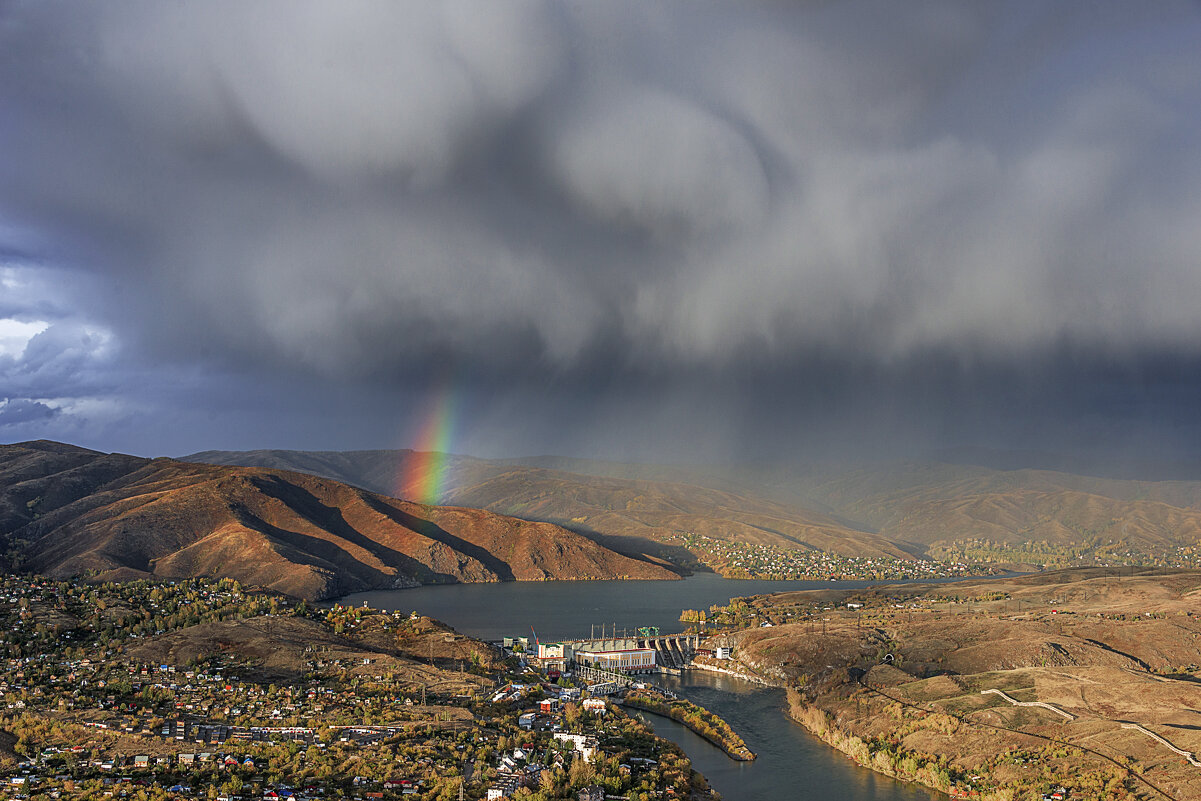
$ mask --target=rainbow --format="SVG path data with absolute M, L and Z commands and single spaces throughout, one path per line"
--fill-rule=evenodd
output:
M 414 440 L 412 451 L 402 462 L 397 480 L 396 495 L 427 505 L 438 504 L 444 484 L 447 455 L 450 449 L 454 425 L 455 398 L 448 384 L 435 393 L 423 417 Z

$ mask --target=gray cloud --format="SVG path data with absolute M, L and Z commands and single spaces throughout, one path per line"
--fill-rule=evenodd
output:
M 23 399 L 10 400 L 6 399 L 0 399 L 0 429 L 11 426 L 33 422 L 42 422 L 54 416 L 58 411 L 44 404 Z
M 57 290 L 0 298 L 0 318 L 57 322 L 0 365 L 1 394 L 41 403 L 55 397 L 122 398 L 133 375 L 183 383 L 275 376 L 282 381 L 343 381 L 390 394 L 441 363 L 481 377 L 498 401 L 481 420 L 548 403 L 531 421 L 561 420 L 560 429 L 691 406 L 698 387 L 721 385 L 698 429 L 725 418 L 730 440 L 747 439 L 731 416 L 763 421 L 766 388 L 787 408 L 842 417 L 845 398 L 867 390 L 894 394 L 898 427 L 920 410 L 931 369 L 970 395 L 998 376 L 1067 382 L 1080 365 L 1109 365 L 1122 376 L 1150 352 L 1188 361 L 1200 357 L 1201 151 L 1201 12 L 1194 3 L 632 3 L 530 2 L 11 3 L 0 8 L 0 242 L 26 263 L 85 279 L 87 291 Z M 1057 389 L 1043 393 L 1061 416 L 1094 402 Z M 971 439 L 971 420 L 951 431 L 926 434 Z

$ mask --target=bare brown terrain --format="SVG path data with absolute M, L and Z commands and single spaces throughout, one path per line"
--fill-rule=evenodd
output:
M 415 586 L 424 583 L 616 578 L 669 579 L 678 576 L 660 564 L 619 554 L 575 533 L 549 523 L 531 522 L 475 509 L 427 506 L 398 500 L 311 475 L 271 469 L 227 467 L 99 453 L 53 443 L 0 446 L 0 534 L 7 540 L 9 564 L 57 577 L 89 573 L 120 580 L 150 577 L 226 576 L 309 599 L 328 597 L 369 588 Z
M 741 613 L 773 627 L 756 626 L 734 634 L 740 666 L 791 688 L 794 716 L 811 730 L 872 768 L 943 789 L 993 799 L 1036 799 L 1060 784 L 1074 791 L 1072 798 L 1151 798 L 1190 799 L 1201 797 L 1201 570 L 1117 576 L 1113 570 L 1084 569 L 1013 578 L 859 591 L 810 591 L 748 599 Z M 1198 758 L 1195 765 L 1151 734 Z
M 184 667 L 199 659 L 219 655 L 226 658 L 240 677 L 258 682 L 294 683 L 313 671 L 345 670 L 348 677 L 390 674 L 398 684 L 412 688 L 435 687 L 448 694 L 491 685 L 489 680 L 462 670 L 473 665 L 493 670 L 498 664 L 498 653 L 481 642 L 460 635 L 445 625 L 425 617 L 412 621 L 400 631 L 382 613 L 362 616 L 355 628 L 338 635 L 314 620 L 286 616 L 260 617 L 203 624 L 160 635 L 127 650 L 127 657 L 136 662 Z
M 625 553 L 651 553 L 684 565 L 696 564 L 694 557 L 672 542 L 677 535 L 696 534 L 733 542 L 829 552 L 847 556 L 912 558 L 914 549 L 810 509 L 757 496 L 741 487 L 735 489 L 689 483 L 690 473 L 669 468 L 633 470 L 632 475 L 647 474 L 656 478 L 586 474 L 533 465 L 450 456 L 442 476 L 443 502 L 562 525 Z M 189 460 L 228 464 L 280 467 L 311 472 L 402 497 L 414 496 L 416 489 L 397 482 L 410 451 L 308 452 L 284 451 L 210 452 L 185 457 Z M 587 468 L 588 462 L 569 462 Z M 607 465 L 617 471 L 621 465 Z
M 1140 481 L 1083 476 L 1044 470 L 996 470 L 973 466 L 905 463 L 852 471 L 826 479 L 809 480 L 796 489 L 800 497 L 891 539 L 929 545 L 966 540 L 985 540 L 1009 546 L 1031 541 L 1045 542 L 1053 546 L 1120 545 L 1138 551 L 1162 553 L 1181 547 L 1195 546 L 1201 536 L 1201 481 Z
M 858 468 L 730 469 L 621 464 L 549 457 L 502 461 L 448 455 L 442 477 L 445 502 L 561 524 L 626 553 L 653 553 L 681 564 L 692 564 L 692 557 L 674 544 L 676 535 L 694 533 L 728 541 L 796 549 L 815 549 L 846 556 L 885 556 L 930 555 L 954 560 L 1060 566 L 1095 562 L 1191 565 L 1201 536 L 1201 481 L 1116 479 L 1032 469 L 1002 470 L 962 464 L 890 463 Z M 307 452 L 293 451 L 213 452 L 190 455 L 189 460 L 293 469 L 329 477 L 376 491 L 406 497 L 415 489 L 396 482 L 410 451 Z M 1032 542 L 1041 546 L 1028 554 L 1011 552 Z

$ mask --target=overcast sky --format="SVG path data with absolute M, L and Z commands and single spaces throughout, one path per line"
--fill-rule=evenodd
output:
M 480 455 L 563 454 L 660 461 L 786 459 L 829 453 L 904 454 L 957 445 L 1187 455 L 1201 448 L 1201 13 L 1197 2 L 893 2 L 507 2 L 213 2 L 0 0 L 0 442 L 43 437 L 155 456 L 206 449 L 407 447 L 431 403 L 453 398 L 453 451 Z

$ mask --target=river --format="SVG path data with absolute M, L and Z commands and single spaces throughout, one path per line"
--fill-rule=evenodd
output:
M 862 587 L 875 582 L 852 582 L 727 580 L 712 574 L 697 574 L 681 581 L 520 582 L 431 586 L 404 590 L 362 592 L 343 598 L 340 602 L 389 610 L 414 611 L 443 621 L 464 634 L 487 640 L 528 635 L 532 628 L 542 641 L 588 636 L 593 629 L 633 629 L 656 625 L 664 634 L 680 631 L 680 609 L 707 609 L 713 604 L 726 604 L 731 597 L 819 587 Z M 861 768 L 808 734 L 787 717 L 783 690 L 765 688 L 718 674 L 691 671 L 680 677 L 658 676 L 655 682 L 673 689 L 728 720 L 760 758 L 747 764 L 733 761 L 720 750 L 673 721 L 653 715 L 643 716 L 661 736 L 678 743 L 726 801 L 926 801 L 944 797 L 919 787 L 905 785 Z
M 692 670 L 680 677 L 657 677 L 656 682 L 721 715 L 742 737 L 759 758 L 749 763 L 731 760 L 723 752 L 674 721 L 650 714 L 641 715 L 659 735 L 679 744 L 689 756 L 696 768 L 727 801 L 766 801 L 770 799 L 795 799 L 802 801 L 929 801 L 946 797 L 920 787 L 904 784 L 858 766 L 841 754 L 810 735 L 787 716 L 783 690 L 761 687 L 732 677 Z

